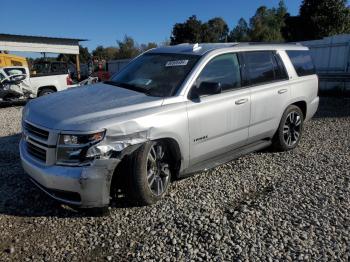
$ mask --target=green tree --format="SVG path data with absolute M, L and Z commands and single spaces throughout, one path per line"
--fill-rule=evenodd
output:
M 140 51 L 142 52 L 146 51 L 150 49 L 156 48 L 158 46 L 157 44 L 153 42 L 149 42 L 148 44 L 141 44 L 140 47 Z
M 250 23 L 251 30 L 250 31 L 250 36 L 252 41 L 284 41 L 283 35 L 282 34 L 282 30 L 285 26 L 284 22 L 284 18 L 287 14 L 287 10 L 285 6 L 284 1 L 280 1 L 278 8 L 272 8 L 270 9 L 265 6 L 262 6 L 258 8 L 255 15 L 251 18 Z
M 118 59 L 126 59 L 135 57 L 140 54 L 141 51 L 140 50 L 136 45 L 136 44 L 133 38 L 129 36 L 125 35 L 124 39 L 121 41 L 117 41 L 119 49 L 119 50 L 115 58 Z
M 87 47 L 82 47 L 80 44 L 79 46 L 79 57 L 80 63 L 86 63 L 91 59 L 91 55 L 89 52 Z M 58 61 L 61 61 L 73 63 L 75 64 L 76 62 L 76 55 L 63 54 L 59 54 L 57 58 Z
M 210 19 L 206 24 L 205 22 L 202 26 L 202 31 L 201 42 L 215 43 L 216 42 L 227 42 L 229 29 L 227 24 L 223 19 L 219 17 L 214 17 L 216 18 Z
M 117 47 L 113 47 L 111 46 L 109 47 L 97 46 L 95 50 L 93 50 L 92 55 L 97 58 L 106 60 L 106 61 L 115 59 L 115 58 L 117 55 L 118 51 L 119 51 Z
M 202 22 L 194 15 L 190 17 L 183 23 L 177 23 L 173 26 L 171 38 L 171 45 L 174 45 L 182 43 L 197 43 L 201 42 L 202 38 Z
M 250 29 L 248 25 L 248 24 L 244 18 L 241 18 L 238 22 L 237 26 L 234 28 L 232 30 L 229 35 L 228 40 L 231 42 L 247 42 L 251 41 L 250 34 Z
M 316 39 L 337 34 L 348 33 L 350 32 L 350 11 L 346 0 L 303 0 L 300 9 L 300 18 L 305 26 L 303 31 L 305 32 L 304 37 L 306 39 Z

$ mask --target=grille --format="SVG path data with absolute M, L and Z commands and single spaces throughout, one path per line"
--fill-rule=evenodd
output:
M 43 149 L 34 145 L 29 142 L 27 142 L 27 150 L 29 154 L 36 158 L 45 162 L 46 162 L 46 150 Z
M 28 123 L 25 123 L 24 127 L 27 132 L 37 137 L 47 140 L 49 136 L 49 132 L 45 130 L 38 128 Z

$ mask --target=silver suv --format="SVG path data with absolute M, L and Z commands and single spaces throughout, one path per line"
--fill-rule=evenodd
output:
M 303 123 L 314 115 L 318 107 L 318 79 L 308 49 L 299 45 L 277 45 L 228 43 L 224 44 L 188 44 L 152 49 L 133 60 L 126 68 L 106 82 L 85 87 L 75 88 L 33 100 L 23 110 L 23 134 L 20 144 L 22 165 L 35 185 L 57 200 L 82 207 L 106 207 L 111 199 L 125 189 L 124 193 L 139 204 L 149 205 L 156 202 L 164 196 L 172 180 L 219 165 L 242 155 L 270 146 L 279 151 L 291 150 L 297 146 L 301 138 Z

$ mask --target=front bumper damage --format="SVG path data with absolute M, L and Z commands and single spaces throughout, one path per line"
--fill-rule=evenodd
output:
M 76 205 L 83 208 L 103 207 L 108 205 L 110 201 L 110 191 L 111 183 L 116 167 L 122 160 L 125 155 L 129 155 L 142 145 L 141 143 L 127 147 L 121 151 L 111 152 L 108 159 L 96 159 L 88 166 L 82 166 L 74 167 L 53 165 L 48 166 L 39 162 L 29 154 L 26 149 L 26 142 L 22 139 L 20 142 L 20 154 L 23 168 L 30 177 L 33 183 L 37 185 L 40 189 L 56 200 L 72 205 Z

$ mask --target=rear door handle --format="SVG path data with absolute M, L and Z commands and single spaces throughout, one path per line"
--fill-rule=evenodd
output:
M 279 91 L 278 89 L 278 94 L 282 94 L 287 92 L 287 89 L 280 89 Z
M 240 100 L 236 100 L 235 103 L 236 105 L 240 105 L 245 103 L 248 102 L 248 99 L 238 99 Z

